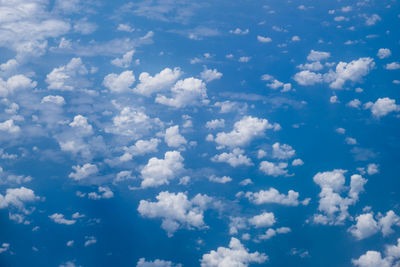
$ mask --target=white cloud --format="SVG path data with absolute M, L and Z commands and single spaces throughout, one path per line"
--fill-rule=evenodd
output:
M 204 254 L 201 260 L 201 267 L 224 267 L 231 266 L 246 267 L 252 263 L 258 263 L 260 264 L 265 262 L 269 259 L 265 254 L 257 252 L 249 253 L 248 251 L 238 239 L 232 237 L 229 244 L 229 248 L 222 247 L 218 247 L 217 251 L 211 250 L 208 254 Z
M 194 228 L 201 229 L 206 228 L 204 221 L 204 211 L 209 205 L 212 199 L 206 195 L 199 194 L 190 200 L 185 193 L 179 192 L 178 194 L 166 192 L 161 192 L 156 196 L 157 202 L 152 202 L 145 200 L 141 200 L 138 207 L 138 211 L 143 217 L 150 218 L 162 218 L 162 223 L 161 227 L 166 231 L 170 238 L 178 229 L 183 227 L 190 229 Z
M 131 32 L 135 31 L 135 29 L 128 24 L 119 24 L 117 28 L 118 31 Z
M 81 134 L 85 135 L 89 135 L 93 133 L 93 127 L 88 123 L 87 118 L 81 115 L 76 115 L 73 120 L 69 125 L 71 127 L 76 129 Z
M 223 128 L 225 125 L 225 120 L 223 119 L 216 119 L 214 120 L 208 121 L 206 124 L 206 128 L 211 129 Z
M 350 137 L 346 137 L 345 140 L 346 144 L 350 145 L 354 145 L 357 144 L 357 140 L 354 138 Z
M 230 133 L 221 132 L 216 135 L 215 142 L 221 146 L 236 147 L 240 146 L 244 146 L 250 143 L 254 138 L 264 136 L 266 129 L 278 129 L 278 124 L 271 125 L 267 120 L 249 116 L 245 116 L 234 124 L 234 128 Z
M 314 61 L 316 62 L 301 64 L 297 66 L 299 69 L 313 71 L 318 71 L 323 69 L 325 67 L 318 61 Z
M 392 112 L 395 112 L 400 111 L 400 105 L 397 105 L 395 100 L 387 97 L 383 97 L 385 98 L 378 98 L 375 103 L 371 102 L 365 103 L 364 107 L 371 110 L 372 114 L 377 118 L 383 117 Z
M 55 95 L 50 95 L 43 97 L 41 101 L 42 105 L 44 103 L 52 103 L 58 105 L 64 105 L 66 103 L 64 98 L 61 96 Z
M 367 26 L 371 26 L 376 24 L 376 22 L 381 21 L 381 17 L 379 15 L 375 14 L 374 14 L 369 17 L 365 16 L 365 20 L 366 19 L 365 23 Z
M 258 236 L 258 239 L 263 240 L 267 240 L 277 235 L 278 234 L 286 234 L 292 231 L 291 230 L 291 229 L 287 227 L 279 227 L 281 228 L 277 228 L 276 230 L 271 228 L 266 231 L 265 234 L 261 235 Z
M 330 57 L 330 53 L 329 52 L 325 52 L 319 51 L 311 50 L 308 56 L 307 55 L 307 60 L 312 61 L 319 61 L 324 60 Z
M 143 95 L 148 97 L 154 93 L 160 92 L 165 90 L 172 86 L 176 81 L 183 73 L 179 68 L 169 69 L 171 68 L 166 68 L 154 76 L 150 76 L 150 74 L 146 72 L 142 72 L 139 76 L 139 84 L 134 88 L 134 92 L 138 94 Z
M 224 184 L 232 181 L 232 178 L 228 176 L 218 177 L 214 175 L 212 175 L 208 177 L 209 181 L 213 182 L 218 183 Z
M 388 70 L 395 70 L 400 69 L 400 64 L 397 62 L 394 62 L 386 64 L 385 68 Z
M 88 82 L 83 78 L 81 76 L 88 74 L 88 70 L 86 68 L 83 64 L 81 58 L 72 58 L 70 62 L 66 65 L 55 68 L 46 76 L 46 82 L 48 85 L 48 89 L 53 90 L 68 91 L 72 91 L 78 88 L 83 89 L 82 86 L 88 86 Z
M 360 100 L 358 99 L 355 99 L 351 100 L 351 101 L 347 103 L 347 106 L 354 108 L 359 109 L 362 104 Z
M 266 43 L 272 42 L 272 39 L 269 37 L 257 36 L 257 39 L 259 42 Z
M 24 211 L 25 209 L 25 202 L 33 202 L 40 199 L 39 198 L 39 197 L 35 195 L 34 191 L 28 188 L 22 187 L 18 188 L 10 188 L 6 190 L 6 194 L 4 196 L 0 193 L 0 209 L 6 208 L 10 206 L 12 206 Z
M 250 61 L 251 59 L 252 58 L 247 56 L 243 56 L 239 58 L 239 62 L 244 63 L 246 63 Z
M 386 48 L 380 48 L 378 51 L 377 56 L 381 59 L 383 59 L 391 56 L 391 54 L 392 54 L 390 49 Z
M 355 218 L 357 223 L 349 229 L 350 233 L 354 236 L 359 240 L 364 239 L 378 232 L 379 228 L 377 223 L 373 217 L 373 213 L 365 213 L 367 214 L 362 214 L 358 216 Z
M 206 82 L 208 83 L 208 82 L 219 79 L 224 75 L 216 70 L 218 69 L 208 69 L 205 67 L 204 71 L 200 73 L 200 77 Z
M 330 87 L 334 89 L 342 89 L 342 88 L 346 81 L 356 82 L 360 81 L 362 77 L 367 75 L 375 66 L 373 59 L 368 57 L 360 58 L 358 60 L 354 60 L 348 63 L 344 62 L 339 62 L 336 67 L 336 71 L 332 75 L 332 77 L 329 77 Z
M 280 162 L 275 164 L 275 163 L 267 161 L 262 161 L 260 164 L 259 169 L 264 173 L 267 175 L 276 177 L 278 176 L 287 175 L 288 170 L 286 169 L 288 165 L 286 162 Z
M 0 254 L 5 252 L 9 250 L 10 246 L 10 244 L 8 243 L 2 243 L 2 245 L 0 247 Z
M 225 162 L 231 165 L 232 167 L 236 167 L 241 165 L 250 166 L 254 164 L 251 161 L 247 156 L 243 154 L 244 150 L 237 148 L 235 148 L 231 153 L 227 153 L 225 152 L 221 154 L 213 156 L 211 161 L 218 162 Z
M 274 188 L 271 188 L 267 190 L 261 190 L 258 192 L 252 193 L 254 192 L 247 192 L 245 195 L 251 202 L 258 205 L 272 203 L 289 206 L 298 206 L 299 204 L 299 193 L 292 190 L 289 190 L 287 195 L 279 193 L 279 191 Z M 307 201 L 303 203 L 303 204 L 307 204 Z
M 78 165 L 74 166 L 72 166 L 72 169 L 76 172 L 71 172 L 68 177 L 74 180 L 79 181 L 86 178 L 96 174 L 98 173 L 98 167 L 94 164 L 87 163 L 82 166 Z
M 163 95 L 157 95 L 155 102 L 165 105 L 177 108 L 183 108 L 189 106 L 195 106 L 207 104 L 210 102 L 207 99 L 207 90 L 206 86 L 204 82 L 198 79 L 191 77 L 192 78 L 187 78 L 183 80 L 180 80 L 171 88 L 172 98 L 169 98 Z
M 115 66 L 123 68 L 127 68 L 131 65 L 132 61 L 132 58 L 135 52 L 135 50 L 131 50 L 127 52 L 121 57 L 123 58 L 116 58 L 111 61 L 111 65 L 112 64 Z
M 16 134 L 20 132 L 21 130 L 19 126 L 14 124 L 14 120 L 12 119 L 10 119 L 0 123 L 0 131 L 7 132 L 11 134 Z
M 135 81 L 135 77 L 132 71 L 125 71 L 120 74 L 119 75 L 114 73 L 109 74 L 104 78 L 103 85 L 108 88 L 111 92 L 117 93 L 121 93 L 130 91 L 131 90 L 130 86 L 131 87 Z
M 373 163 L 369 164 L 368 163 L 367 170 L 368 175 L 373 175 L 379 173 L 379 166 L 377 164 Z
M 129 147 L 125 147 L 123 148 L 125 152 L 120 158 L 121 161 L 127 161 L 131 160 L 134 156 L 148 154 L 148 153 L 157 152 L 158 150 L 157 148 L 159 143 L 161 142 L 158 138 L 153 138 L 149 140 L 140 140 L 136 141 L 135 145 L 133 145 Z
M 91 199 L 95 200 L 102 199 L 107 199 L 112 198 L 114 197 L 114 193 L 111 191 L 109 187 L 105 186 L 99 186 L 98 189 L 98 193 L 96 192 L 92 192 L 88 193 L 88 198 Z
M 184 168 L 183 162 L 184 160 L 179 151 L 169 151 L 165 153 L 164 159 L 159 159 L 154 157 L 150 159 L 145 167 L 141 171 L 141 176 L 142 180 L 141 185 L 142 188 L 153 187 L 159 186 L 165 184 L 169 184 L 169 181 L 175 178 Z
M 249 33 L 249 29 L 243 30 L 239 28 L 234 29 L 236 30 L 231 30 L 228 32 L 234 34 L 239 35 L 245 35 Z
M 49 216 L 49 218 L 53 221 L 58 224 L 71 225 L 76 223 L 76 220 L 71 220 L 65 219 L 64 215 L 59 213 L 55 213 Z
M 177 124 L 176 126 L 172 126 L 167 129 L 166 130 L 164 137 L 165 142 L 166 142 L 169 147 L 179 147 L 182 145 L 183 145 L 187 144 L 187 140 L 179 133 L 179 127 Z
M 182 265 L 180 264 L 175 264 L 173 263 L 174 262 L 157 259 L 153 261 L 146 261 L 146 259 L 141 257 L 137 263 L 136 267 L 182 267 Z
M 354 266 L 361 267 L 396 267 L 400 265 L 400 260 L 399 262 L 400 254 L 400 239 L 397 240 L 397 245 L 394 245 L 386 246 L 385 253 L 385 258 L 384 256 L 383 258 L 381 253 L 377 251 L 367 251 L 365 254 L 361 255 L 359 259 L 353 259 L 352 262 Z
M 33 81 L 28 77 L 24 76 L 26 75 L 18 74 L 20 75 L 15 75 L 9 78 L 5 82 L 1 77 L 0 80 L 0 96 L 2 97 L 6 97 L 13 94 L 19 92 L 17 91 L 21 91 L 35 88 L 37 84 L 37 82 Z
M 304 164 L 303 160 L 299 159 L 294 159 L 292 162 L 292 166 L 300 166 L 304 165 Z
M 319 73 L 312 72 L 308 70 L 304 70 L 295 74 L 294 79 L 295 81 L 301 85 L 305 86 L 309 85 L 313 85 L 317 83 L 321 83 L 323 80 L 322 75 Z
M 254 216 L 250 218 L 249 219 L 249 223 L 255 227 L 257 228 L 268 227 L 269 227 L 275 224 L 276 220 L 274 214 L 271 212 L 264 212 L 259 215 Z
M 85 240 L 84 246 L 86 247 L 90 245 L 96 244 L 97 242 L 97 241 L 96 237 L 92 236 L 85 236 L 86 242 Z
M 295 151 L 290 145 L 284 144 L 281 145 L 281 144 L 277 142 L 272 145 L 273 152 L 273 156 L 274 158 L 283 159 L 287 159 L 292 157 L 295 155 Z

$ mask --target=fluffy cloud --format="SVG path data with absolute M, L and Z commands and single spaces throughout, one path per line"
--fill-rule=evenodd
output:
M 132 61 L 132 58 L 135 52 L 136 51 L 132 50 L 127 52 L 121 57 L 123 58 L 116 58 L 111 61 L 111 65 L 112 64 L 115 66 L 123 68 L 127 68 L 131 65 Z
M 287 168 L 288 164 L 285 162 L 275 163 L 267 161 L 262 161 L 260 164 L 259 169 L 264 173 L 267 175 L 276 177 L 279 176 L 287 175 L 288 171 L 286 168 Z
M 321 74 L 319 73 L 315 73 L 308 70 L 305 70 L 295 74 L 294 79 L 297 83 L 304 86 L 313 85 L 317 83 L 321 83 L 323 80 L 323 78 Z
M 0 194 L 0 209 L 6 208 L 11 206 L 19 209 L 23 211 L 25 210 L 25 203 L 28 202 L 33 202 L 40 199 L 39 198 L 39 197 L 35 195 L 34 191 L 30 189 L 23 187 L 19 187 L 21 188 L 10 188 L 6 190 L 6 194 L 4 195 Z
M 371 102 L 365 103 L 364 107 L 371 110 L 372 114 L 377 118 L 379 118 L 385 116 L 391 112 L 400 111 L 400 105 L 397 105 L 395 100 L 387 97 L 383 97 L 385 98 L 378 98 L 375 103 Z
M 250 143 L 254 138 L 264 136 L 266 129 L 278 129 L 280 125 L 276 124 L 272 125 L 265 119 L 261 119 L 254 117 L 249 116 L 245 116 L 234 124 L 234 128 L 230 133 L 221 132 L 216 135 L 215 142 L 221 146 L 233 147 L 244 146 Z
M 295 150 L 289 145 L 285 144 L 281 145 L 280 143 L 275 143 L 272 145 L 273 153 L 273 157 L 279 159 L 287 159 L 293 157 L 295 154 Z
M 76 129 L 80 134 L 85 135 L 89 135 L 93 133 L 93 128 L 88 122 L 87 118 L 81 115 L 76 115 L 73 120 L 69 125 L 71 127 Z
M 147 154 L 148 153 L 157 152 L 158 150 L 157 148 L 159 143 L 161 142 L 158 138 L 153 138 L 149 140 L 139 140 L 133 145 L 129 147 L 125 147 L 123 148 L 125 152 L 120 158 L 121 161 L 127 161 L 131 160 L 134 156 Z
M 141 95 L 148 96 L 152 95 L 154 93 L 160 92 L 172 86 L 176 81 L 183 73 L 179 68 L 169 69 L 171 68 L 166 68 L 154 76 L 152 76 L 146 72 L 142 72 L 139 77 L 139 84 L 134 88 L 134 92 Z
M 72 169 L 76 172 L 71 172 L 68 177 L 74 180 L 79 181 L 86 178 L 96 174 L 98 173 L 98 167 L 94 164 L 87 163 L 82 166 L 78 165 L 74 166 L 72 166 Z
M 397 62 L 394 62 L 386 64 L 385 68 L 388 70 L 395 70 L 400 69 L 400 64 Z
M 330 57 L 330 53 L 329 52 L 325 52 L 319 51 L 311 50 L 308 56 L 307 55 L 307 60 L 312 61 L 320 61 L 326 59 Z
M 219 177 L 214 176 L 216 175 L 212 175 L 208 177 L 209 181 L 213 182 L 218 183 L 224 184 L 232 181 L 232 178 L 227 176 Z
M 299 199 L 299 193 L 292 190 L 289 190 L 287 195 L 279 193 L 279 191 L 274 188 L 271 188 L 267 190 L 262 190 L 258 192 L 252 193 L 254 192 L 247 192 L 245 195 L 251 202 L 258 205 L 272 203 L 289 206 L 298 206 L 300 202 L 299 203 L 298 197 Z M 301 203 L 305 205 L 308 204 L 308 199 L 304 201 Z
M 49 216 L 49 218 L 53 221 L 58 224 L 71 225 L 75 224 L 76 222 L 76 220 L 71 220 L 65 219 L 64 215 L 59 213 L 55 213 Z
M 213 69 L 213 70 L 205 68 L 203 72 L 200 73 L 200 78 L 206 82 L 210 82 L 214 80 L 220 79 L 220 78 L 224 75 L 216 70 L 218 69 Z
M 211 129 L 223 128 L 225 125 L 225 120 L 223 119 L 216 119 L 214 120 L 208 121 L 206 124 L 206 128 Z
M 20 132 L 21 130 L 19 126 L 15 124 L 13 119 L 10 119 L 0 123 L 0 131 L 7 132 L 10 134 L 16 134 Z
M 381 59 L 383 59 L 391 56 L 391 54 L 392 54 L 390 49 L 386 48 L 382 48 L 378 50 L 377 56 Z
M 361 267 L 396 267 L 400 265 L 400 239 L 398 239 L 398 244 L 396 245 L 386 246 L 385 253 L 385 258 L 384 256 L 383 258 L 381 253 L 377 251 L 368 251 L 357 259 L 353 259 L 352 262 L 354 266 Z
M 173 179 L 182 171 L 184 167 L 183 162 L 184 160 L 179 151 L 169 151 L 165 153 L 164 159 L 159 159 L 154 157 L 150 159 L 145 167 L 141 171 L 141 176 L 142 180 L 141 185 L 142 188 L 153 187 L 159 186 L 165 184 L 169 184 L 169 181 Z
M 177 126 L 172 126 L 167 129 L 166 130 L 164 137 L 165 142 L 166 142 L 169 147 L 179 147 L 187 143 L 186 139 L 179 133 L 179 126 L 175 125 Z
M 349 217 L 348 211 L 348 207 L 355 204 L 358 200 L 358 196 L 364 189 L 364 185 L 366 184 L 367 180 L 360 175 L 356 174 L 351 176 L 350 187 L 347 198 L 340 195 L 345 189 L 345 176 L 346 170 L 336 169 L 335 170 L 326 172 L 320 172 L 315 175 L 313 181 L 321 187 L 320 197 L 318 210 L 324 214 L 314 214 L 314 223 L 336 225 L 344 223 L 345 219 Z
M 230 266 L 245 267 L 252 263 L 258 263 L 260 264 L 265 262 L 269 259 L 265 254 L 257 252 L 249 253 L 248 251 L 238 239 L 232 237 L 229 244 L 229 248 L 223 247 L 218 247 L 217 251 L 211 250 L 208 254 L 204 254 L 201 260 L 201 267 L 226 267 Z
M 183 108 L 189 106 L 194 106 L 208 104 L 210 100 L 207 100 L 207 91 L 206 86 L 204 82 L 198 79 L 194 78 L 186 78 L 186 79 L 178 81 L 171 89 L 172 98 L 169 98 L 163 95 L 157 95 L 155 101 L 158 103 L 169 106 L 177 108 Z
M 88 193 L 88 198 L 91 199 L 95 200 L 102 199 L 107 199 L 112 198 L 114 197 L 114 193 L 111 191 L 109 187 L 105 186 L 99 186 L 98 189 L 98 193 L 96 192 L 92 192 Z
M 19 75 L 15 75 L 9 78 L 5 82 L 1 77 L 0 80 L 0 96 L 2 97 L 6 97 L 13 94 L 18 92 L 19 91 L 27 90 L 35 88 L 37 84 L 37 82 L 33 81 L 29 78 L 24 75 L 20 74 Z
M 244 150 L 237 148 L 235 148 L 231 153 L 227 153 L 225 152 L 221 154 L 217 155 L 214 156 L 211 160 L 215 162 L 225 162 L 229 164 L 233 167 L 236 167 L 241 165 L 250 166 L 254 164 L 251 161 L 247 156 L 243 154 Z
M 249 223 L 255 227 L 258 228 L 265 227 L 269 227 L 273 225 L 276 221 L 274 214 L 271 212 L 263 212 L 262 214 L 254 216 L 250 218 L 249 219 Z
M 262 43 L 267 43 L 272 42 L 272 39 L 269 37 L 257 36 L 257 40 Z
M 125 71 L 120 74 L 119 75 L 114 73 L 109 74 L 105 77 L 103 81 L 103 85 L 108 88 L 111 92 L 117 93 L 121 93 L 130 91 L 132 89 L 130 88 L 135 81 L 135 77 L 132 71 Z
M 258 239 L 263 240 L 267 240 L 277 235 L 278 234 L 286 234 L 292 231 L 291 230 L 291 229 L 287 227 L 279 227 L 281 228 L 273 229 L 271 228 L 266 231 L 265 234 L 260 235 L 259 234 Z
M 183 227 L 190 229 L 194 228 L 201 229 L 206 227 L 203 213 L 213 199 L 205 195 L 198 194 L 190 200 L 188 198 L 186 194 L 181 192 L 176 194 L 165 191 L 166 192 L 161 192 L 156 196 L 157 202 L 152 202 L 145 200 L 141 200 L 138 207 L 138 211 L 143 217 L 150 218 L 162 218 L 162 223 L 161 227 L 166 231 L 170 238 L 178 229 Z
M 41 101 L 42 105 L 44 103 L 52 103 L 58 105 L 64 105 L 66 103 L 64 98 L 61 96 L 55 95 L 50 95 L 43 97 Z
M 66 65 L 55 68 L 48 74 L 46 78 L 46 82 L 48 85 L 48 89 L 53 90 L 68 91 L 72 91 L 78 87 L 82 87 L 88 86 L 88 82 L 80 76 L 87 75 L 88 71 L 82 62 L 81 58 L 72 58 L 70 62 Z

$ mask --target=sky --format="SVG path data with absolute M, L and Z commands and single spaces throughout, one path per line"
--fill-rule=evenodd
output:
M 0 267 L 41 266 L 70 267 L 112 266 L 167 267 L 198 266 L 207 267 L 286 266 L 327 267 L 400 267 L 400 48 L 400 0 L 275 0 L 207 1 L 164 0 L 112 1 L 90 0 L 0 0 Z

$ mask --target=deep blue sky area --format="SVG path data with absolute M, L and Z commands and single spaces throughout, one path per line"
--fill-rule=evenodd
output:
M 111 266 L 164 267 L 200 266 L 205 267 L 289 266 L 310 267 L 400 267 L 400 262 L 400 38 L 400 0 L 312 0 L 226 1 L 144 0 L 136 1 L 68 0 L 0 0 L 0 267 L 106 267 Z

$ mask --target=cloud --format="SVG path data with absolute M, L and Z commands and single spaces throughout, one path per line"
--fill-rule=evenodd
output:
M 221 132 L 216 135 L 215 141 L 218 145 L 222 146 L 233 147 L 240 147 L 248 145 L 254 138 L 264 136 L 265 130 L 270 129 L 277 129 L 278 124 L 271 124 L 265 119 L 261 119 L 254 117 L 249 116 L 245 116 L 234 124 L 234 128 L 230 133 Z
M 157 93 L 165 90 L 172 86 L 176 81 L 183 73 L 180 69 L 176 67 L 175 69 L 166 68 L 159 73 L 153 76 L 146 72 L 142 72 L 139 77 L 139 84 L 134 88 L 134 92 L 138 94 L 143 95 L 148 97 L 155 93 Z
M 165 105 L 177 108 L 183 108 L 189 106 L 198 106 L 210 103 L 207 97 L 207 90 L 206 86 L 204 82 L 198 79 L 191 77 L 192 78 L 187 78 L 183 80 L 179 80 L 171 89 L 171 99 L 163 95 L 158 94 L 155 100 L 155 102 Z
M 282 205 L 291 206 L 298 206 L 300 203 L 298 199 L 299 197 L 299 193 L 292 190 L 289 190 L 287 195 L 283 194 L 280 194 L 279 191 L 274 188 L 271 188 L 267 190 L 261 190 L 258 192 L 252 193 L 254 192 L 247 192 L 245 195 L 251 202 L 257 205 L 273 203 Z M 307 201 L 303 201 L 303 204 L 307 205 L 308 201 Z
M 214 129 L 221 128 L 225 127 L 225 120 L 223 119 L 217 119 L 209 121 L 206 124 L 206 128 L 210 129 Z
M 123 68 L 129 68 L 132 62 L 132 58 L 135 52 L 135 50 L 131 50 L 127 52 L 121 57 L 123 58 L 116 58 L 111 61 L 111 64 L 115 66 Z
M 136 267 L 182 267 L 182 265 L 180 264 L 175 264 L 173 263 L 174 262 L 157 259 L 153 261 L 146 261 L 146 259 L 144 258 L 140 258 L 136 265 Z
M 195 228 L 200 229 L 206 228 L 204 221 L 204 211 L 209 205 L 212 200 L 213 199 L 205 195 L 198 194 L 190 200 L 185 193 L 180 192 L 175 194 L 165 191 L 160 193 L 156 196 L 157 202 L 152 202 L 145 200 L 141 200 L 138 207 L 138 211 L 141 216 L 148 218 L 162 218 L 162 223 L 161 227 L 166 231 L 169 237 L 172 237 L 175 232 L 180 228 L 184 228 L 191 229 Z
M 318 84 L 316 83 L 321 83 L 323 80 L 322 75 L 319 73 L 315 73 L 308 70 L 304 70 L 295 74 L 294 79 L 299 84 L 304 86 Z
M 386 48 L 380 48 L 378 51 L 377 56 L 381 59 L 387 58 L 391 56 L 391 54 L 392 54 L 390 49 Z
M 330 53 L 329 52 L 325 52 L 319 51 L 311 50 L 308 56 L 307 55 L 307 60 L 312 61 L 319 61 L 327 59 L 330 57 Z
M 139 140 L 133 145 L 129 147 L 125 147 L 123 148 L 125 152 L 124 153 L 120 158 L 121 161 L 127 161 L 131 160 L 134 156 L 142 155 L 158 151 L 158 145 L 161 141 L 157 138 L 153 138 L 149 140 Z
M 395 100 L 387 97 L 383 97 L 385 98 L 378 98 L 375 103 L 371 102 L 367 102 L 364 106 L 366 109 L 370 109 L 373 116 L 377 118 L 383 117 L 392 112 L 395 112 L 400 111 L 400 105 L 397 105 Z
M 59 213 L 55 213 L 49 216 L 49 218 L 53 221 L 58 224 L 71 225 L 75 224 L 76 222 L 76 220 L 71 220 L 65 219 L 64 215 Z
M 354 266 L 361 267 L 394 267 L 399 266 L 400 262 L 399 260 L 400 256 L 400 239 L 398 239 L 398 244 L 396 245 L 386 246 L 385 255 L 383 258 L 381 253 L 377 251 L 368 251 L 357 259 L 353 259 L 352 262 Z
M 232 266 L 236 266 L 247 267 L 251 263 L 258 263 L 260 264 L 265 262 L 269 259 L 265 254 L 257 252 L 249 253 L 248 251 L 238 239 L 232 237 L 229 244 L 229 248 L 223 247 L 218 247 L 217 251 L 211 250 L 208 254 L 204 254 L 201 260 L 201 267 L 211 267 Z
M 8 188 L 5 195 L 0 194 L 0 209 L 6 208 L 9 207 L 14 207 L 19 209 L 20 210 L 25 211 L 25 203 L 28 202 L 33 202 L 40 199 L 39 198 L 39 197 L 35 195 L 34 191 L 28 188 L 22 187 L 18 188 Z
M 109 74 L 105 77 L 103 81 L 103 85 L 108 88 L 111 92 L 118 93 L 122 93 L 131 91 L 131 87 L 135 81 L 135 77 L 132 71 L 125 71 L 120 74 L 119 75 L 114 73 Z
M 386 64 L 385 68 L 388 70 L 395 70 L 400 69 L 400 64 L 397 62 L 394 62 Z
M 179 151 L 169 151 L 165 153 L 164 159 L 159 159 L 154 157 L 150 159 L 145 167 L 141 171 L 141 180 L 142 178 L 141 187 L 143 188 L 152 187 L 156 187 L 165 184 L 169 184 L 170 180 L 174 179 L 184 168 L 183 162 L 184 160 Z
M 224 184 L 232 181 L 232 178 L 228 176 L 218 177 L 214 175 L 212 175 L 208 177 L 209 181 L 217 183 Z
M 88 198 L 91 199 L 95 200 L 104 199 L 109 199 L 114 197 L 114 193 L 111 191 L 109 187 L 105 186 L 99 186 L 98 189 L 98 193 L 96 192 L 92 192 L 88 193 Z
M 8 132 L 10 134 L 16 134 L 20 132 L 21 130 L 19 126 L 15 124 L 13 119 L 10 119 L 3 122 L 0 122 L 0 132 Z
M 257 36 L 257 39 L 259 42 L 266 43 L 272 42 L 272 39 L 269 37 Z
M 231 165 L 232 167 L 236 167 L 242 165 L 249 166 L 253 165 L 250 158 L 243 154 L 244 150 L 237 148 L 235 148 L 231 153 L 227 153 L 225 152 L 221 154 L 213 156 L 211 160 L 215 162 L 225 162 Z
M 266 161 L 262 161 L 260 164 L 259 169 L 264 173 L 267 175 L 276 177 L 279 176 L 287 175 L 288 171 L 286 168 L 287 168 L 288 164 L 285 162 L 281 162 L 276 164 L 272 162 Z
M 37 82 L 33 81 L 28 77 L 24 75 L 20 74 L 12 76 L 5 81 L 1 78 L 0 79 L 0 96 L 3 97 L 8 97 L 6 96 L 12 95 L 21 91 L 32 89 L 36 87 L 37 86 Z
M 169 147 L 179 147 L 182 145 L 188 144 L 185 138 L 179 133 L 179 127 L 177 124 L 176 126 L 172 126 L 167 129 L 166 130 L 164 137 L 165 142 L 166 142 Z
M 87 163 L 82 166 L 78 165 L 74 166 L 72 166 L 72 169 L 76 172 L 72 172 L 69 174 L 69 178 L 78 181 L 85 179 L 98 173 L 98 167 L 94 164 Z
M 48 85 L 48 89 L 53 90 L 68 91 L 72 91 L 76 89 L 76 88 L 85 89 L 81 87 L 85 87 L 89 85 L 89 84 L 84 78 L 80 77 L 88 74 L 88 70 L 83 64 L 81 58 L 72 58 L 70 62 L 66 65 L 55 68 L 46 76 L 46 82 Z
M 208 83 L 208 82 L 219 79 L 224 75 L 216 70 L 218 69 L 212 69 L 214 70 L 208 69 L 205 66 L 205 69 L 200 74 L 201 79 Z
M 295 155 L 295 151 L 290 145 L 284 144 L 281 145 L 281 144 L 277 142 L 272 145 L 273 153 L 273 157 L 279 159 L 287 159 L 292 157 Z
M 276 220 L 274 214 L 271 212 L 264 212 L 259 215 L 254 216 L 250 218 L 249 219 L 249 223 L 256 228 L 269 227 L 275 224 Z

